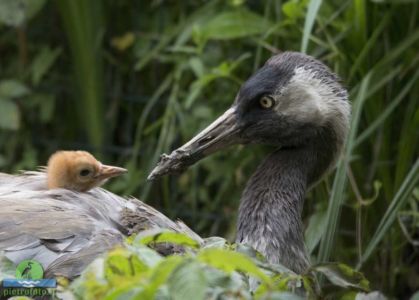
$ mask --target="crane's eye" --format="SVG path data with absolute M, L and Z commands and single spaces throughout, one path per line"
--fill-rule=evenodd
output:
M 269 109 L 273 107 L 274 105 L 274 99 L 271 97 L 267 96 L 263 96 L 263 97 L 259 99 L 259 104 L 261 108 L 265 109 Z
M 79 173 L 80 176 L 84 177 L 89 175 L 91 171 L 88 169 L 82 169 Z

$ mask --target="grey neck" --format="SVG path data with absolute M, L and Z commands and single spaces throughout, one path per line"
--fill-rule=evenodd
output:
M 310 147 L 293 148 L 277 150 L 265 159 L 259 166 L 247 184 L 242 196 L 239 211 L 237 241 L 243 243 L 248 244 L 263 254 L 270 263 L 280 263 L 298 273 L 302 273 L 309 265 L 309 260 L 305 249 L 303 233 L 303 226 L 301 217 L 306 189 L 320 178 L 335 160 L 336 149 L 332 140 L 325 144 L 325 139 L 319 139 L 312 143 Z M 327 145 L 327 149 L 321 149 L 322 145 Z

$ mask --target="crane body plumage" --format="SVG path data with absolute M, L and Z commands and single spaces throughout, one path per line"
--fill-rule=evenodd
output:
M 153 208 L 134 198 L 123 198 L 101 188 L 95 188 L 85 192 L 79 192 L 62 188 L 47 190 L 47 176 L 45 172 L 35 172 L 31 171 L 16 175 L 12 175 L 0 173 L 0 251 L 9 259 L 16 264 L 25 259 L 34 259 L 43 265 L 45 272 L 45 276 L 61 276 L 72 278 L 79 275 L 95 258 L 116 246 L 122 244 L 124 237 L 143 230 L 165 229 L 188 234 L 200 243 L 200 238 L 181 222 L 174 222 Z

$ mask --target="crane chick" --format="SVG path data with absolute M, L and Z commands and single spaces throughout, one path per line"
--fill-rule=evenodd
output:
M 47 170 L 47 180 L 49 189 L 59 188 L 63 188 L 80 192 L 85 192 L 106 182 L 109 178 L 117 176 L 127 172 L 127 170 L 119 167 L 104 165 L 100 162 L 92 155 L 85 151 L 57 151 L 49 158 Z

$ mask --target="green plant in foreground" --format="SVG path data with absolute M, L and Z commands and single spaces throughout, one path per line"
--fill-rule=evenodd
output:
M 323 274 L 329 279 L 328 298 L 338 295 L 356 295 L 353 291 L 365 292 L 369 290 L 369 284 L 362 274 L 343 264 L 321 264 L 313 266 L 306 274 L 298 275 L 284 267 L 280 265 L 268 265 L 261 256 L 253 250 L 242 245 L 230 245 L 223 238 L 215 237 L 206 239 L 203 245 L 198 245 L 196 241 L 185 235 L 171 232 L 160 232 L 149 235 L 139 235 L 128 239 L 124 247 L 117 248 L 92 263 L 79 279 L 70 286 L 70 290 L 81 299 L 223 299 L 290 299 L 317 298 L 319 294 L 315 275 Z M 148 246 L 157 247 L 171 244 L 182 248 L 183 255 L 162 256 Z

